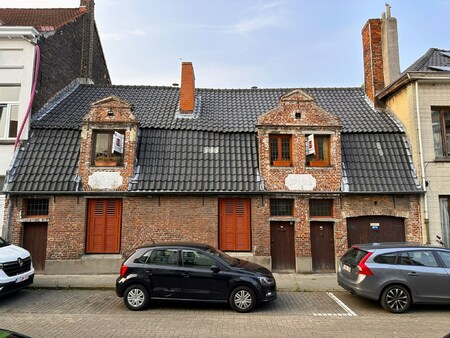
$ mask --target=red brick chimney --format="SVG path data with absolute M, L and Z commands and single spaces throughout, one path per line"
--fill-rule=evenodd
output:
M 93 57 L 94 51 L 94 40 L 95 28 L 94 9 L 95 5 L 94 0 L 80 0 L 80 11 L 85 12 L 83 16 L 83 26 L 82 49 L 81 72 L 81 77 L 85 77 L 92 78 Z
M 383 68 L 382 45 L 381 29 L 382 23 L 381 19 L 369 19 L 362 30 L 363 53 L 364 67 L 364 83 L 366 95 L 374 102 L 376 93 L 384 88 L 384 73 Z
M 395 18 L 391 16 L 389 4 L 386 4 L 386 12 L 382 13 L 382 19 L 369 19 L 362 30 L 363 53 L 364 63 L 364 82 L 366 95 L 377 105 L 375 98 L 376 94 L 391 83 L 397 79 L 400 73 L 398 43 L 397 22 Z
M 180 91 L 180 113 L 185 114 L 192 114 L 194 110 L 195 104 L 195 79 L 193 67 L 192 62 L 182 62 L 181 86 Z

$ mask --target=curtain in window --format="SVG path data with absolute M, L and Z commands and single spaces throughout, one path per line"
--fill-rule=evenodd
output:
M 449 213 L 449 203 L 448 198 L 441 198 L 440 201 L 441 226 L 442 234 L 442 239 L 446 246 L 449 247 L 450 243 L 450 234 Z

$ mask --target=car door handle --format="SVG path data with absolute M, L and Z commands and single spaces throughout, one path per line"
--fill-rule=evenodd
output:
M 183 272 L 185 273 L 182 273 L 182 276 L 186 278 L 189 278 L 190 276 L 191 275 L 187 272 Z
M 408 275 L 411 276 L 420 276 L 415 272 L 409 272 Z
M 152 270 L 146 270 L 147 275 L 152 275 Z

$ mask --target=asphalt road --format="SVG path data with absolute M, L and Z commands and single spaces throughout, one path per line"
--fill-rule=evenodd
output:
M 374 302 L 355 297 L 345 292 L 282 292 L 276 301 L 262 306 L 248 314 L 239 314 L 232 311 L 227 305 L 215 304 L 171 303 L 158 303 L 143 312 L 130 312 L 112 290 L 68 290 L 26 289 L 17 294 L 0 299 L 0 328 L 12 330 L 33 337 L 193 337 L 305 337 L 312 336 L 337 337 L 442 337 L 450 332 L 450 306 L 414 306 L 407 314 L 395 315 L 387 312 Z

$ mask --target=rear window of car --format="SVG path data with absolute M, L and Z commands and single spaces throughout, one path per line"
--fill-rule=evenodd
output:
M 356 267 L 367 253 L 367 251 L 362 250 L 358 248 L 352 247 L 343 255 L 342 259 L 343 263 L 352 267 Z
M 387 254 L 383 254 L 376 256 L 374 259 L 373 258 L 374 262 L 381 264 L 395 264 L 396 262 L 397 254 L 395 253 L 385 253 Z

